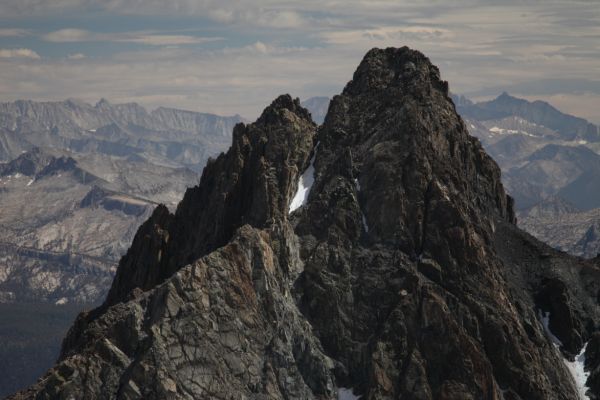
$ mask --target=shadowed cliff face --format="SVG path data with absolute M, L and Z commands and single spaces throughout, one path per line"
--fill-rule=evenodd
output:
M 440 80 L 438 69 L 421 53 L 406 48 L 369 51 L 341 95 L 333 99 L 326 118 L 318 132 L 307 111 L 288 96 L 278 97 L 254 124 L 236 126 L 231 149 L 206 166 L 200 185 L 189 190 L 174 215 L 161 206 L 139 230 L 128 254 L 123 258 L 107 300 L 101 308 L 80 316 L 65 341 L 60 361 L 39 383 L 14 398 L 225 399 L 336 399 L 341 388 L 351 388 L 365 399 L 578 399 L 578 389 L 562 359 L 579 353 L 588 342 L 591 396 L 595 395 L 600 368 L 595 332 L 599 321 L 597 302 L 600 285 L 598 266 L 551 250 L 515 227 L 512 205 L 501 184 L 499 168 L 467 132 L 448 95 L 447 83 Z M 290 213 L 290 204 L 297 193 L 301 174 L 313 173 L 307 199 Z M 548 328 L 562 343 L 562 353 L 554 347 L 538 315 L 548 317 Z
M 226 244 L 240 226 L 247 224 L 261 228 L 285 219 L 291 192 L 296 183 L 298 172 L 305 167 L 312 148 L 316 128 L 307 111 L 289 96 L 281 96 L 272 103 L 255 123 L 247 126 L 240 124 L 234 128 L 232 147 L 228 152 L 209 162 L 204 171 L 199 185 L 187 191 L 175 214 L 171 215 L 165 207 L 157 208 L 150 220 L 144 224 L 122 262 L 105 304 L 107 306 L 123 300 L 135 287 L 147 290 L 162 282 L 183 266 Z

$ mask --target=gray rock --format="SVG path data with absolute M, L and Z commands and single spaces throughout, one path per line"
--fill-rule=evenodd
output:
M 65 341 L 59 362 L 36 385 L 12 398 L 160 399 L 289 399 L 336 399 L 339 388 L 351 388 L 366 399 L 578 399 L 577 389 L 561 358 L 575 355 L 598 329 L 600 278 L 597 261 L 583 261 L 555 251 L 516 228 L 513 204 L 500 183 L 500 169 L 467 130 L 450 100 L 447 83 L 440 80 L 438 69 L 421 53 L 405 48 L 369 51 L 341 95 L 334 97 L 324 124 L 317 132 L 306 110 L 288 96 L 278 97 L 254 124 L 236 126 L 231 150 L 208 164 L 199 186 L 189 190 L 174 215 L 161 206 L 139 230 L 127 255 L 122 261 L 105 305 L 79 317 Z M 314 181 L 305 204 L 288 214 L 301 173 L 314 167 Z M 549 327 L 562 343 L 562 354 L 555 349 L 538 318 L 538 311 L 550 312 Z

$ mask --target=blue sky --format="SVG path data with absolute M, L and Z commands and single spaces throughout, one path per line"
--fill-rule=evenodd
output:
M 410 1 L 307 0 L 303 1 L 158 0 L 3 0 L 0 4 L 0 101 L 22 99 L 59 100 L 71 97 L 94 103 L 103 97 L 113 102 L 136 101 L 148 107 L 167 106 L 253 118 L 278 94 L 286 92 L 302 98 L 318 95 L 330 96 L 338 93 L 349 79 L 364 53 L 370 48 L 407 45 L 422 51 L 438 66 L 453 91 L 477 98 L 488 98 L 504 90 L 526 98 L 547 100 L 566 111 L 600 123 L 600 8 L 597 1 L 510 1 L 496 2 L 488 0 Z

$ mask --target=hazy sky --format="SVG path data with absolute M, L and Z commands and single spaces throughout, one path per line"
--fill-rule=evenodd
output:
M 307 0 L 301 1 L 161 0 L 0 0 L 0 101 L 20 99 L 57 100 L 73 97 L 94 103 L 103 96 L 113 102 L 136 101 L 151 108 L 161 105 L 222 114 L 240 114 L 252 119 L 278 94 L 287 92 L 301 98 L 319 95 L 331 96 L 341 90 L 364 54 L 369 48 L 407 45 L 422 51 L 439 66 L 452 91 L 480 98 L 496 95 L 503 90 L 523 97 L 545 99 L 564 110 L 600 123 L 600 1 L 499 1 L 485 0 L 411 1 Z

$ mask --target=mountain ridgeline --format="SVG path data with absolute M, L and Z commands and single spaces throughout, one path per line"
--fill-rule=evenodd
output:
M 40 374 L 54 364 L 60 350 L 60 343 L 78 312 L 101 304 L 110 288 L 119 260 L 129 247 L 136 231 L 159 203 L 175 208 L 186 189 L 198 183 L 199 173 L 209 158 L 229 148 L 233 126 L 242 120 L 239 116 L 227 117 L 168 108 L 149 111 L 134 103 L 114 105 L 103 99 L 94 105 L 74 100 L 52 102 L 20 101 L 0 103 L 0 261 L 0 302 L 2 327 L 0 339 L 0 398 L 32 384 Z
M 595 134 L 599 128 L 583 119 L 560 112 L 549 104 L 542 101 L 529 102 L 503 93 L 494 100 L 475 103 L 461 95 L 452 97 L 471 134 L 480 139 L 485 149 L 501 167 L 504 187 L 515 200 L 515 207 L 520 227 L 551 246 L 574 255 L 592 258 L 600 253 L 600 243 L 594 233 L 600 221 L 600 136 Z
M 94 105 L 76 100 L 68 100 L 60 102 L 40 102 L 20 100 L 8 103 L 0 103 L 0 161 L 11 161 L 22 152 L 37 147 L 64 149 L 77 153 L 97 153 L 110 156 L 131 157 L 142 160 L 147 159 L 167 165 L 185 166 L 200 171 L 207 159 L 217 151 L 222 151 L 230 141 L 230 133 L 234 125 L 243 119 L 239 116 L 223 117 L 215 115 L 161 107 L 150 112 L 136 103 L 112 104 L 103 99 Z
M 126 256 L 122 259 L 108 297 L 101 307 L 80 315 L 65 340 L 58 363 L 33 386 L 12 398 L 161 399 L 402 399 L 577 400 L 586 390 L 593 399 L 600 397 L 599 260 L 584 261 L 553 250 L 516 228 L 512 199 L 505 194 L 497 165 L 484 151 L 478 139 L 471 137 L 448 94 L 448 84 L 440 79 L 439 70 L 421 53 L 405 47 L 370 50 L 341 94 L 333 98 L 322 126 L 317 128 L 309 113 L 288 95 L 278 97 L 254 123 L 236 125 L 230 150 L 208 163 L 198 186 L 190 188 L 174 213 L 160 205 L 138 231 Z M 567 367 L 568 363 L 591 373 L 576 381 Z
M 460 98 L 455 97 L 461 115 L 466 118 L 477 120 L 497 120 L 512 116 L 517 116 L 539 125 L 549 128 L 559 133 L 562 139 L 567 140 L 579 139 L 594 142 L 600 142 L 600 128 L 584 119 L 563 113 L 546 102 L 540 100 L 532 102 L 514 97 L 505 92 L 495 99 L 485 102 L 473 103 L 464 97 Z

